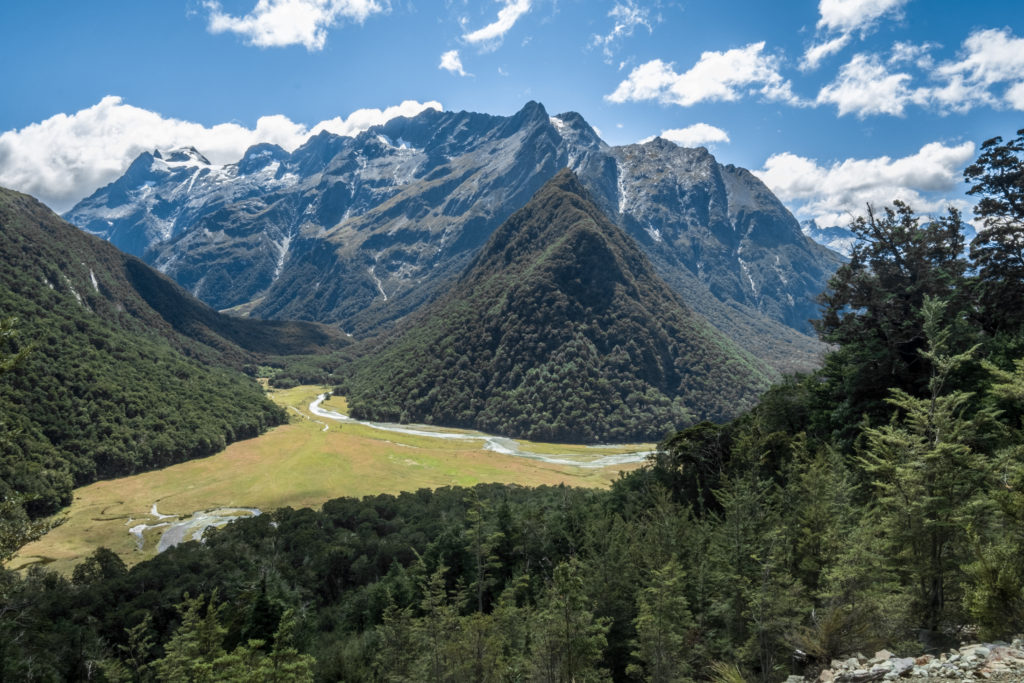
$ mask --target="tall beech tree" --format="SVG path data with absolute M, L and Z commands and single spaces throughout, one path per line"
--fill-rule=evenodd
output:
M 983 142 L 980 157 L 963 172 L 966 181 L 973 183 L 968 193 L 981 197 L 975 208 L 975 216 L 983 221 L 984 228 L 971 243 L 970 256 L 977 270 L 976 284 L 977 298 L 983 314 L 978 318 L 989 331 L 1019 331 L 1024 321 L 1024 257 L 1024 129 L 1020 129 L 1016 138 L 1005 143 L 1000 136 Z
M 969 264 L 963 256 L 964 244 L 961 215 L 952 207 L 946 216 L 923 223 L 910 206 L 897 200 L 879 213 L 869 205 L 866 216 L 858 217 L 850 227 L 859 239 L 848 263 L 841 266 L 820 298 L 823 317 L 814 323 L 823 340 L 840 348 L 826 359 L 824 371 L 831 393 L 833 426 L 849 438 L 864 413 L 877 420 L 890 412 L 883 402 L 893 387 L 917 396 L 926 390 L 930 369 L 920 353 L 925 345 L 922 311 L 926 296 L 951 301 L 964 297 L 964 278 Z

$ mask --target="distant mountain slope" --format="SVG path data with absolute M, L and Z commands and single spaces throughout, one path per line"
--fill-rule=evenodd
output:
M 66 216 L 68 220 L 139 256 L 218 309 L 250 303 L 254 317 L 314 320 L 338 325 L 359 337 L 376 333 L 445 291 L 496 229 L 562 167 L 570 167 L 588 189 L 597 205 L 640 244 L 658 272 L 691 306 L 745 348 L 783 370 L 814 366 L 823 347 L 812 336 L 808 320 L 818 315 L 815 299 L 838 264 L 836 256 L 804 236 L 794 218 L 759 180 L 743 169 L 721 165 L 704 148 L 686 149 L 660 139 L 641 145 L 608 147 L 578 113 L 550 116 L 541 104 L 532 101 L 512 116 L 428 110 L 412 118 L 398 118 L 350 138 L 321 133 L 290 154 L 269 144 L 254 147 L 236 164 L 213 166 L 193 149 L 142 154 L 123 177 L 78 204 Z
M 857 242 L 857 235 L 848 227 L 833 226 L 829 227 L 819 227 L 816 221 L 810 220 L 801 222 L 801 227 L 804 234 L 820 244 L 829 248 L 847 258 L 851 256 L 853 249 Z M 965 252 L 976 235 L 976 230 L 968 223 L 963 224 Z
M 417 313 L 383 349 L 363 359 L 347 388 L 352 414 L 366 418 L 431 422 L 541 440 L 618 441 L 661 438 L 667 431 L 703 419 L 725 420 L 750 406 L 768 385 L 770 371 L 687 308 L 673 291 L 657 277 L 638 247 L 593 204 L 589 195 L 572 172 L 565 169 L 544 185 L 525 207 L 508 219 L 494 234 L 448 295 Z
M 33 514 L 49 513 L 70 502 L 71 488 L 100 478 L 126 474 L 216 452 L 229 442 L 254 435 L 285 418 L 281 411 L 266 399 L 254 381 L 232 368 L 259 361 L 262 352 L 283 352 L 289 339 L 299 351 L 325 350 L 346 343 L 337 333 L 316 325 L 234 320 L 211 311 L 164 277 L 105 242 L 68 225 L 31 197 L 0 188 L 0 319 L 14 318 L 15 339 L 0 339 L 0 352 L 10 354 L 29 346 L 25 360 L 0 379 L 0 497 L 13 491 L 30 496 L 27 507 Z

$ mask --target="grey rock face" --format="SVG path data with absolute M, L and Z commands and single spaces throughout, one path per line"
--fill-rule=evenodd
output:
M 214 166 L 193 149 L 141 155 L 121 178 L 76 205 L 64 218 L 146 260 L 218 309 L 256 301 L 254 316 L 331 322 L 354 334 L 369 334 L 430 300 L 461 271 L 492 232 L 561 168 L 571 167 L 608 215 L 639 241 L 660 275 L 697 311 L 757 356 L 810 364 L 821 347 L 808 336 L 808 319 L 816 316 L 815 298 L 839 262 L 836 256 L 803 235 L 795 219 L 759 180 L 743 169 L 721 165 L 704 148 L 686 149 L 660 139 L 641 145 L 609 148 L 578 113 L 549 116 L 541 104 L 531 102 L 511 117 L 429 110 L 411 118 L 398 118 L 350 138 L 322 132 L 291 153 L 272 145 L 256 145 L 236 164 Z

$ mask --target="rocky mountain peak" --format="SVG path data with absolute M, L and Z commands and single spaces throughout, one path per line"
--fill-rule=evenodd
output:
M 161 152 L 159 149 L 155 150 L 154 157 L 161 159 L 169 163 L 195 163 L 209 166 L 211 162 L 193 146 L 190 146 Z
M 581 115 L 575 112 L 566 112 L 550 117 L 550 122 L 556 129 L 561 137 L 569 143 L 582 149 L 607 151 L 608 146 L 591 126 L 585 121 Z
M 240 174 L 250 174 L 263 169 L 272 163 L 284 161 L 290 157 L 289 153 L 278 145 L 267 143 L 262 143 L 249 147 L 238 164 L 238 169 Z

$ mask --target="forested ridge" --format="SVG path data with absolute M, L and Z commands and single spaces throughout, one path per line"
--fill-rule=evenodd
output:
M 882 648 L 911 655 L 968 637 L 999 638 L 1024 631 L 1024 295 L 1024 266 L 1016 250 L 1024 225 L 1024 129 L 1011 141 L 989 140 L 967 175 L 986 227 L 965 253 L 957 212 L 925 222 L 904 204 L 870 211 L 851 226 L 862 241 L 824 294 L 819 333 L 835 347 L 818 373 L 787 378 L 766 393 L 756 407 L 728 424 L 699 423 L 666 439 L 645 467 L 618 480 L 608 491 L 488 485 L 329 501 L 320 511 L 282 509 L 211 532 L 204 545 L 189 542 L 128 570 L 113 553 L 100 549 L 65 579 L 34 567 L 23 576 L 0 574 L 0 672 L 15 680 L 620 681 L 781 681 L 796 671 L 813 677 L 836 656 Z
M 234 440 L 255 436 L 285 419 L 283 411 L 268 400 L 255 382 L 240 371 L 269 354 L 296 351 L 330 350 L 346 343 L 339 333 L 308 323 L 267 323 L 227 318 L 198 302 L 166 278 L 99 239 L 78 231 L 28 196 L 0 189 L 0 332 L 0 352 L 11 359 L 0 385 L 0 498 L 18 501 L 31 517 L 53 513 L 71 501 L 72 487 L 215 453 Z
M 724 421 L 751 407 L 770 381 L 771 371 L 697 316 L 655 275 L 649 262 L 627 235 L 602 214 L 573 173 L 566 168 L 541 188 L 527 205 L 500 227 L 448 295 L 414 316 L 398 333 L 356 363 L 352 377 L 342 382 L 353 416 L 367 419 L 424 422 L 479 429 L 486 432 L 545 441 L 617 442 L 660 439 L 672 430 L 706 419 Z

